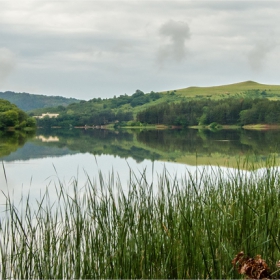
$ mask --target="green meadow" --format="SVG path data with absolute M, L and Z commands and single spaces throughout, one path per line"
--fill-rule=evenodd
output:
M 113 172 L 107 177 L 100 172 L 98 178 L 90 179 L 81 188 L 77 179 L 73 179 L 71 189 L 66 188 L 62 182 L 56 185 L 56 201 L 51 200 L 47 188 L 41 199 L 33 203 L 28 198 L 23 198 L 19 205 L 15 205 L 12 198 L 6 193 L 5 211 L 1 213 L 0 242 L 1 278 L 37 278 L 41 279 L 84 278 L 154 278 L 231 279 L 242 278 L 233 268 L 231 262 L 238 252 L 243 251 L 250 256 L 260 254 L 270 267 L 275 279 L 280 276 L 275 264 L 280 258 L 280 230 L 279 217 L 280 199 L 279 184 L 280 174 L 272 159 L 264 169 L 247 172 L 241 171 L 248 162 L 239 162 L 240 168 L 225 174 L 218 168 L 205 169 L 192 175 L 187 171 L 183 177 L 171 176 L 166 169 L 150 184 L 146 178 L 145 171 L 139 176 L 130 171 L 130 180 L 126 186 L 121 185 L 118 175 Z
M 186 97 L 191 98 L 205 98 L 218 99 L 237 96 L 236 97 L 246 96 L 247 97 L 256 97 L 265 96 L 270 99 L 276 100 L 280 100 L 280 85 L 270 85 L 262 84 L 252 81 L 248 81 L 244 82 L 236 83 L 232 84 L 208 87 L 190 87 L 176 90 L 177 95 Z

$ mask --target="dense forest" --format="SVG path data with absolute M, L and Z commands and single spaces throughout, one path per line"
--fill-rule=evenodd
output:
M 162 98 L 160 94 L 153 93 L 146 95 L 141 91 L 137 91 L 133 96 L 122 96 L 118 98 L 107 99 L 107 102 L 99 98 L 88 101 L 82 101 L 76 104 L 72 104 L 66 107 L 61 106 L 54 112 L 59 112 L 59 116 L 55 118 L 46 117 L 37 121 L 38 125 L 42 127 L 61 126 L 67 127 L 72 126 L 91 126 L 113 124 L 116 126 L 125 126 L 131 124 L 137 125 L 150 124 L 160 124 L 180 126 L 184 127 L 196 125 L 236 125 L 259 124 L 280 124 L 280 100 L 273 101 L 266 98 L 242 98 L 232 97 L 216 100 L 205 98 L 188 100 L 182 100 L 178 102 L 164 102 L 156 104 L 155 100 Z M 146 107 L 141 106 L 142 110 L 136 113 L 128 108 L 118 106 L 126 104 L 130 107 L 134 104 L 145 103 L 155 104 L 156 105 Z
M 15 105 L 6 100 L 4 100 L 0 99 L 0 130 L 4 130 L 8 128 L 9 127 L 13 127 L 17 129 L 24 129 L 28 127 L 31 128 L 36 126 L 36 121 L 33 117 L 29 117 L 25 112 L 21 110 Z
M 74 98 L 67 98 L 59 96 L 50 96 L 40 95 L 25 93 L 18 93 L 10 91 L 5 91 L 7 92 L 0 92 L 0 98 L 3 99 L 7 100 L 16 105 L 20 109 L 25 111 L 29 111 L 40 108 L 45 108 L 61 106 L 66 106 L 70 104 L 75 103 L 81 101 Z
M 78 103 L 73 103 L 66 107 L 61 106 L 49 110 L 50 114 L 52 112 L 59 113 L 58 118 L 52 118 L 46 117 L 37 121 L 38 125 L 43 127 L 52 126 L 81 126 L 104 125 L 117 122 L 126 122 L 134 119 L 134 111 L 135 107 L 151 103 L 161 98 L 162 94 L 153 92 L 146 94 L 140 90 L 137 90 L 132 96 L 124 95 L 108 99 L 95 98 L 88 101 L 81 101 Z M 37 110 L 32 113 L 37 114 L 43 112 L 42 110 Z
M 149 124 L 162 124 L 183 126 L 200 125 L 208 125 L 214 123 L 224 125 L 232 125 L 236 124 L 240 125 L 253 124 L 280 124 L 280 101 L 272 101 L 265 98 L 259 98 L 255 99 L 249 98 L 227 98 L 229 99 L 215 100 L 205 99 L 188 101 L 184 101 L 179 103 L 166 104 L 161 104 L 148 108 L 137 114 L 137 121 Z

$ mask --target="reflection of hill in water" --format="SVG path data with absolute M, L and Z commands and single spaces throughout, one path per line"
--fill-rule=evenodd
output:
M 61 148 L 57 147 L 51 147 L 38 145 L 34 144 L 36 143 L 28 142 L 23 147 L 19 148 L 16 152 L 12 153 L 8 156 L 3 157 L 2 160 L 7 161 L 25 160 L 42 158 L 49 157 L 58 157 L 70 154 L 74 154 L 77 152 L 72 151 L 66 147 Z
M 233 130 L 223 130 L 215 132 L 207 130 L 200 131 L 192 129 L 186 130 L 162 130 L 134 131 L 123 130 L 119 131 L 101 130 L 63 130 L 59 130 L 42 131 L 38 131 L 37 139 L 33 139 L 15 152 L 3 159 L 9 161 L 21 159 L 40 158 L 48 156 L 54 157 L 78 153 L 90 153 L 96 155 L 112 155 L 124 158 L 132 157 L 138 162 L 148 159 L 153 160 L 172 161 L 189 164 L 204 164 L 236 166 L 238 158 L 252 157 L 254 161 L 261 161 L 265 160 L 272 154 L 276 155 L 277 160 L 280 149 L 278 142 L 280 135 L 280 131 L 276 130 L 263 132 L 259 131 Z

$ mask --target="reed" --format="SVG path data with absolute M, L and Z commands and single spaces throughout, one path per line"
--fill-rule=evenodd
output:
M 38 278 L 42 279 L 83 278 L 201 278 L 240 278 L 231 263 L 236 253 L 243 251 L 248 255 L 261 254 L 271 268 L 276 270 L 275 264 L 280 258 L 280 220 L 279 213 L 280 205 L 279 170 L 273 166 L 269 166 L 261 171 L 253 171 L 244 175 L 241 168 L 231 172 L 225 176 L 221 169 L 213 169 L 211 173 L 203 171 L 193 176 L 187 171 L 183 178 L 172 176 L 165 170 L 151 184 L 146 181 L 145 170 L 141 176 L 137 176 L 131 171 L 128 186 L 122 186 L 118 177 L 112 172 L 107 180 L 101 172 L 96 180 L 88 179 L 87 184 L 79 189 L 78 180 L 73 180 L 72 189 L 67 189 L 61 182 L 56 185 L 56 203 L 51 202 L 49 194 L 47 190 L 39 201 L 33 204 L 27 196 L 20 208 L 15 206 L 11 198 L 6 193 L 6 211 L 1 215 L 0 238 L 1 278 Z M 279 278 L 277 270 L 273 275 Z

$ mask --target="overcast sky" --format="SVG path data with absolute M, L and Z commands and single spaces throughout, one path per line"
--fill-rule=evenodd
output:
M 0 0 L 0 91 L 12 90 L 11 91 L 80 98 L 86 100 L 96 97 L 106 98 L 126 94 L 130 95 L 139 89 L 145 92 L 177 89 L 192 86 L 206 86 L 226 84 L 250 80 L 270 84 L 280 84 L 280 1 L 232 1 L 228 0 L 220 1 L 177 1 L 151 0 L 153 1 L 133 0 L 121 1 L 115 0 L 89 1 L 81 0 L 47 1 L 43 0 L 29 1 Z

